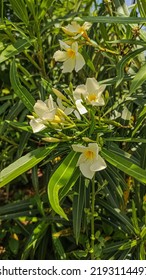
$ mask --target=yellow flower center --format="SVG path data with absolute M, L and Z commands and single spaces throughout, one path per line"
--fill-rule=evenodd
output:
M 93 159 L 94 157 L 94 152 L 90 150 L 87 150 L 85 153 L 85 157 L 88 159 Z
M 91 101 L 96 101 L 97 97 L 95 93 L 92 93 L 88 95 L 88 99 L 91 103 Z
M 67 49 L 67 53 L 70 58 L 74 58 L 75 56 L 75 51 L 71 49 Z
M 81 34 L 85 32 L 85 31 L 84 27 L 80 27 L 78 30 L 79 35 L 81 32 Z

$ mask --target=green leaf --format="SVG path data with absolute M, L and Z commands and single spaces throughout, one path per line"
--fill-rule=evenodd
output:
M 129 138 L 123 137 L 111 137 L 107 138 L 104 138 L 104 141 L 108 141 L 112 142 L 110 141 L 117 142 L 133 142 L 142 143 L 146 143 L 146 139 L 142 138 L 137 138 L 127 137 Z M 145 110 L 146 112 L 146 108 L 145 106 Z
M 130 89 L 130 93 L 132 93 L 137 90 L 138 86 L 139 87 L 145 82 L 146 78 L 146 62 L 140 69 L 136 75 L 135 76 L 133 80 L 132 81 Z
M 136 17 L 127 17 L 117 16 L 119 17 L 111 16 L 110 17 L 104 16 L 88 16 L 84 17 L 83 15 L 82 20 L 84 21 L 93 22 L 108 23 L 114 24 L 112 23 L 121 24 L 128 24 L 135 23 L 133 24 L 140 23 L 138 24 L 143 23 L 145 23 L 146 22 L 146 18 Z
M 32 134 L 32 129 L 28 124 L 20 122 L 14 121 L 12 121 L 6 120 L 6 124 L 7 122 L 8 124 L 16 129 L 19 129 L 27 132 L 31 132 Z
M 140 245 L 140 255 L 139 259 L 141 260 L 145 260 L 146 259 L 145 246 L 145 241 L 142 241 Z
M 14 56 L 15 55 L 16 55 L 28 48 L 31 44 L 30 41 L 29 41 L 25 39 L 21 39 L 19 40 L 15 43 L 12 46 L 12 44 L 7 46 L 6 49 L 4 49 L 0 56 L 0 63 L 1 63 Z
M 139 48 L 135 50 L 134 51 L 129 53 L 122 58 L 117 65 L 117 80 L 116 87 L 119 86 L 119 85 L 121 82 L 124 76 L 124 70 L 126 63 L 128 63 L 131 59 L 135 58 L 138 54 L 144 51 L 146 49 L 143 47 L 141 48 Z
M 146 237 L 146 227 L 144 227 L 141 232 L 140 235 L 142 239 Z
M 98 198 L 97 201 L 99 204 L 100 205 L 101 205 L 106 209 L 107 209 L 109 213 L 110 213 L 112 218 L 109 221 L 109 223 L 110 225 L 112 221 L 112 225 L 117 227 L 117 225 L 119 226 L 118 220 L 119 222 L 120 220 L 120 226 L 122 230 L 124 227 L 124 231 L 135 234 L 135 232 L 132 224 L 131 223 L 130 219 L 123 213 L 121 212 L 119 208 L 113 208 L 113 207 L 109 205 L 110 204 L 106 202 L 101 199 Z M 117 224 L 115 221 L 116 218 Z M 114 219 L 114 223 L 113 225 L 113 221 Z M 108 223 L 108 220 L 107 221 Z M 126 227 L 126 230 L 125 229 Z
M 38 16 L 39 19 L 42 19 L 48 11 L 48 10 L 50 7 L 54 2 L 54 0 L 44 0 L 42 1 L 41 2 L 40 9 L 39 10 L 40 12 Z
M 11 237 L 10 238 L 8 242 L 9 243 L 9 247 L 12 253 L 16 255 L 18 253 L 19 245 L 19 240 L 15 239 Z
M 134 200 L 132 200 L 132 218 L 131 218 L 135 231 L 135 232 L 138 236 L 140 233 L 140 229 L 138 223 L 137 211 Z
M 59 200 L 62 200 L 67 194 L 74 185 L 79 177 L 80 173 L 80 171 L 77 167 L 74 171 L 73 175 L 72 176 L 64 187 L 61 188 L 59 192 Z
M 71 151 L 68 155 L 63 161 L 57 169 L 53 174 L 48 184 L 48 194 L 50 203 L 54 211 L 66 219 L 68 219 L 62 208 L 60 207 L 59 202 L 59 197 L 58 193 L 61 188 L 66 186 L 66 185 L 73 175 L 79 155 L 80 154 L 73 152 L 75 151 Z
M 35 5 L 34 0 L 25 0 L 28 8 L 33 16 L 35 17 Z
M 137 0 L 138 9 L 140 13 L 141 17 L 145 17 L 146 15 L 146 1 L 144 0 Z
M 79 236 L 80 236 L 81 224 L 82 219 L 83 209 L 85 198 L 85 192 L 86 190 L 85 181 L 83 177 L 80 177 L 79 182 L 76 186 L 73 199 L 73 229 L 76 240 L 77 245 L 78 244 Z
M 37 248 L 40 242 L 44 236 L 48 228 L 48 226 L 50 222 L 51 221 L 42 220 L 33 230 L 32 234 L 29 237 L 25 244 L 26 244 L 25 248 L 22 254 L 21 260 L 23 260 L 27 259 L 29 254 L 31 250 L 36 251 Z
M 27 26 L 29 22 L 29 20 L 28 15 L 26 7 L 25 2 L 24 0 L 10 0 L 10 2 L 15 13 L 19 19 L 23 21 Z
M 121 250 L 126 250 L 133 247 L 137 246 L 137 240 L 131 240 L 125 243 L 117 249 Z
M 55 144 L 48 147 L 45 147 L 37 149 L 29 153 L 22 157 L 17 160 L 1 171 L 0 176 L 0 187 L 2 187 L 4 186 L 20 175 L 22 174 L 34 166 L 38 163 L 42 161 L 45 157 L 49 155 L 49 154 L 56 146 L 56 144 Z
M 60 238 L 55 234 L 57 233 L 54 225 L 52 223 L 52 241 L 54 246 L 54 250 L 56 254 L 57 259 L 61 259 L 62 260 L 66 259 L 66 254 L 64 250 L 63 246 L 60 240 Z
M 126 158 L 123 157 L 113 153 L 114 152 L 109 151 L 104 148 L 101 153 L 101 154 L 104 158 L 106 160 L 113 165 L 122 171 L 131 176 L 140 182 L 146 184 L 146 170 L 143 169 L 136 165 Z
M 146 114 L 146 106 L 144 106 L 144 107 L 139 114 L 135 127 L 132 133 L 132 138 L 134 136 L 139 129 L 141 125 L 142 125 L 145 120 Z
M 35 103 L 35 99 L 33 97 L 24 86 L 22 86 L 19 80 L 18 75 L 16 68 L 15 61 L 13 60 L 12 64 L 11 62 L 10 73 L 10 80 L 13 88 L 15 92 L 22 101 L 29 111 L 31 112 L 33 111 L 33 107 Z

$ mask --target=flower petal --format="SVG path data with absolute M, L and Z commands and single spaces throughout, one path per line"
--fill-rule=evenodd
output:
M 55 52 L 53 56 L 53 57 L 55 60 L 56 61 L 63 62 L 68 59 L 68 55 L 66 51 L 61 51 L 59 50 Z
M 63 64 L 63 68 L 62 73 L 69 73 L 67 72 L 71 73 L 73 70 L 75 66 L 75 58 L 70 58 L 66 60 Z
M 39 119 L 34 119 L 30 120 L 30 126 L 31 126 L 34 133 L 36 133 L 45 129 L 46 127 L 42 122 L 42 120 L 38 118 Z
M 84 95 L 82 96 L 86 95 L 87 91 L 86 93 L 86 86 L 84 85 L 81 85 L 77 86 L 77 87 L 74 92 L 74 96 L 75 100 L 80 99 L 81 99 L 81 95 Z
M 83 69 L 81 68 L 85 65 L 85 61 L 83 57 L 80 53 L 78 53 L 76 54 L 76 58 L 75 71 L 77 72 L 81 69 Z
M 72 146 L 73 150 L 77 152 L 81 152 L 81 153 L 85 151 L 85 150 L 88 148 L 79 144 L 73 144 Z
M 84 113 L 88 113 L 87 112 L 86 108 L 82 105 L 82 100 L 76 100 L 75 103 L 78 110 L 81 115 L 86 114 Z
M 90 93 L 94 93 L 98 90 L 96 89 L 99 89 L 99 84 L 96 80 L 95 78 L 87 78 L 86 82 L 87 92 Z
M 59 41 L 59 42 L 61 49 L 68 50 L 66 49 L 70 48 L 70 46 L 64 42 L 60 40 Z
M 81 117 L 78 111 L 76 110 L 74 110 L 74 113 L 77 119 L 80 120 L 81 120 Z
M 103 158 L 99 155 L 98 156 L 91 165 L 90 168 L 91 171 L 99 171 L 105 169 L 107 165 L 106 164 Z
M 46 103 L 41 100 L 37 100 L 37 101 L 34 106 L 34 110 L 37 115 L 41 118 L 43 117 L 44 113 L 48 111 L 48 107 L 47 107 Z
M 122 112 L 121 118 L 125 120 L 130 120 L 131 116 L 131 112 L 129 111 L 127 107 L 126 106 Z
M 87 30 L 92 26 L 92 24 L 88 22 L 84 22 L 83 27 L 86 31 Z
M 90 160 L 89 162 L 88 160 L 84 162 L 79 165 L 79 168 L 83 175 L 87 178 L 92 179 L 95 173 L 94 171 L 90 169 Z
M 76 42 L 75 41 L 72 45 L 72 50 L 76 51 L 74 52 L 77 53 L 78 51 L 78 43 Z
M 97 90 L 99 96 L 101 96 L 102 92 L 105 90 L 106 86 L 104 83 L 102 86 L 101 84 Z

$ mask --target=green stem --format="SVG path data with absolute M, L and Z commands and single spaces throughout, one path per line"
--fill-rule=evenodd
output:
M 94 257 L 95 250 L 94 247 L 95 234 L 94 223 L 94 218 L 95 202 L 95 174 L 92 179 L 92 194 L 91 209 L 91 260 L 94 260 L 95 255 Z

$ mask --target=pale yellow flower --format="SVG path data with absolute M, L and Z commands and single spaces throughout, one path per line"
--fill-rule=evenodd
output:
M 104 160 L 99 154 L 100 149 L 97 143 L 90 143 L 89 142 L 88 147 L 83 146 L 78 144 L 72 145 L 72 147 L 74 151 L 82 153 L 79 158 L 78 163 L 77 161 L 77 166 L 79 166 L 79 168 L 82 174 L 87 178 L 92 179 L 96 171 L 98 171 L 102 170 L 106 168 L 106 164 Z
M 51 124 L 56 129 L 59 124 L 66 125 L 64 126 L 71 124 L 72 122 L 70 118 L 67 116 L 70 114 L 74 111 L 74 109 L 70 107 L 64 106 L 61 99 L 57 98 L 57 102 L 54 102 L 52 97 L 50 94 L 49 99 L 48 99 L 44 102 L 41 100 L 39 100 L 35 103 L 34 108 L 34 112 L 33 116 L 28 116 L 31 120 L 30 119 L 30 124 L 34 133 L 36 133 L 43 130 Z
M 78 51 L 78 43 L 76 42 L 72 43 L 71 46 L 60 40 L 60 46 L 63 51 L 61 51 L 59 50 L 55 52 L 53 57 L 55 60 L 56 61 L 63 62 L 63 69 L 62 71 L 63 73 L 72 72 L 74 68 L 77 73 L 84 65 L 85 63 L 85 61 L 83 57 Z
M 86 30 L 88 30 L 92 25 L 91 23 L 87 22 L 85 22 L 82 26 L 77 23 L 78 22 L 72 21 L 70 25 L 69 23 L 66 27 L 62 27 L 62 29 L 67 35 L 71 36 L 75 36 L 74 38 L 76 39 L 81 36 L 83 35 L 83 36 L 85 35 L 86 37 Z
M 74 97 L 77 109 L 79 110 L 80 114 L 83 114 L 87 112 L 86 108 L 85 108 L 82 104 L 83 100 L 85 101 L 87 105 L 97 106 L 101 106 L 105 105 L 104 99 L 102 95 L 103 92 L 106 86 L 107 85 L 99 85 L 95 78 L 87 78 L 86 83 L 85 85 L 78 85 L 74 92 Z M 82 105 L 82 108 L 81 106 Z
M 59 109 L 56 104 L 53 100 L 52 96 L 50 94 L 49 99 L 48 99 L 44 102 L 41 100 L 39 100 L 35 103 L 34 108 L 34 116 L 31 116 L 30 124 L 34 133 L 36 133 L 43 130 L 47 127 L 49 123 L 55 124 L 60 123 L 64 121 L 64 116 L 65 116 L 64 112 Z

